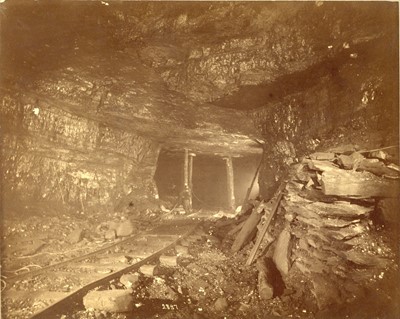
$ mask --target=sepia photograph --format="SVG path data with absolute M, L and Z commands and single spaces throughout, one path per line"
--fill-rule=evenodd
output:
M 386 319 L 400 319 L 399 10 L 399 1 L 176 1 L 68 0 L 0 0 L 0 229 L 1 319 Z

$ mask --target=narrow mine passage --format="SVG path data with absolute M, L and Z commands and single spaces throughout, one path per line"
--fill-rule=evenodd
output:
M 379 319 L 400 318 L 399 255 L 400 224 L 399 209 L 399 6 L 398 2 L 274 1 L 239 2 L 147 1 L 66 1 L 0 0 L 0 60 L 1 226 L 1 318 L 36 319 L 218 318 Z
M 202 209 L 218 211 L 219 209 L 226 210 L 230 209 L 230 199 L 232 195 L 229 191 L 228 186 L 227 166 L 225 157 L 219 155 L 209 154 L 211 155 L 190 153 L 189 158 L 191 158 L 192 167 L 191 172 L 191 184 L 193 207 L 198 210 Z M 158 158 L 157 167 L 154 178 L 156 183 L 161 200 L 165 201 L 170 207 L 182 205 L 179 197 L 184 187 L 184 151 L 170 151 L 162 150 Z M 232 188 L 235 207 L 241 206 L 245 198 L 251 183 L 252 179 L 257 178 L 256 174 L 261 156 L 237 156 L 232 159 Z M 249 194 L 250 198 L 254 198 L 258 196 L 259 188 L 257 181 Z

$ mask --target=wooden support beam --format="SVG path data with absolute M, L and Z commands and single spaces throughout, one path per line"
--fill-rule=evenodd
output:
M 193 153 L 188 153 L 189 156 L 188 161 L 189 159 L 188 168 L 188 184 L 190 189 L 192 190 L 193 186 L 193 159 L 196 155 Z
M 234 177 L 232 159 L 231 157 L 225 157 L 224 159 L 226 162 L 227 180 L 228 200 L 228 204 L 230 209 L 234 210 L 235 208 L 235 203 L 234 184 Z
M 190 207 L 192 207 L 192 202 L 193 184 L 193 157 L 196 156 L 194 153 L 189 153 L 188 156 L 189 163 L 188 164 L 188 180 L 189 194 L 190 200 L 189 198 L 190 203 Z
M 183 189 L 180 196 L 181 196 L 183 206 L 186 212 L 187 213 L 191 213 L 192 209 L 192 187 L 191 189 L 192 179 L 192 156 L 189 156 L 189 152 L 187 148 L 184 151 L 184 160 L 183 185 Z
M 184 159 L 183 176 L 183 189 L 184 189 L 189 186 L 189 176 L 188 172 L 189 160 L 189 153 L 187 149 L 185 149 L 184 152 Z
M 280 186 L 277 192 L 277 197 L 274 203 L 274 205 L 265 222 L 260 232 L 256 242 L 251 251 L 248 259 L 246 263 L 246 265 L 251 265 L 256 255 L 258 249 L 261 243 L 264 238 L 272 219 L 274 215 L 278 209 L 280 203 L 283 196 L 283 192 L 286 186 L 286 181 L 284 181 Z
M 256 233 L 257 227 L 262 215 L 262 211 L 263 211 L 265 207 L 265 203 L 261 200 L 254 208 L 250 216 L 246 220 L 244 224 L 239 233 L 235 239 L 232 245 L 231 250 L 233 252 L 237 252 L 249 242 L 253 238 Z

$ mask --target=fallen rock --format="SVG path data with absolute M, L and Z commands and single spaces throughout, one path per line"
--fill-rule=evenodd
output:
M 169 256 L 163 255 L 159 257 L 160 264 L 164 266 L 171 267 L 176 267 L 178 264 L 177 260 L 177 256 Z
M 370 158 L 375 158 L 383 160 L 386 160 L 388 158 L 388 154 L 385 152 L 381 150 L 377 150 L 377 151 L 370 152 L 369 155 Z
M 309 159 L 308 164 L 309 169 L 323 172 L 335 170 L 339 169 L 339 167 L 333 163 L 328 161 L 310 160 Z
M 107 228 L 110 229 L 116 230 L 119 226 L 121 224 L 116 221 L 109 221 L 106 225 Z
M 107 233 L 104 234 L 104 238 L 107 240 L 112 240 L 116 238 L 116 233 L 114 229 L 111 229 L 105 232 Z
M 311 277 L 312 282 L 313 286 L 313 293 L 317 301 L 318 308 L 323 309 L 330 305 L 341 303 L 340 292 L 336 284 L 328 279 L 326 276 L 314 273 Z
M 146 276 L 151 277 L 155 275 L 157 270 L 157 265 L 144 265 L 140 267 L 139 270 L 142 274 Z
M 175 250 L 178 256 L 186 257 L 191 255 L 189 253 L 189 248 L 186 246 L 176 245 L 175 248 Z
M 399 225 L 400 227 L 400 215 L 398 212 L 398 208 L 400 205 L 399 199 L 397 198 L 387 198 L 389 199 L 385 199 L 379 200 L 379 201 L 377 205 L 377 210 L 380 214 L 381 218 L 382 218 L 384 223 L 394 225 Z
M 330 271 L 329 267 L 328 267 L 321 261 L 315 258 L 312 258 L 312 259 L 305 256 L 304 257 L 303 255 L 302 260 L 297 261 L 304 266 L 309 272 L 320 273 L 320 274 L 329 273 Z M 300 267 L 298 268 L 301 268 L 301 264 Z
M 397 197 L 399 190 L 399 182 L 396 180 L 390 180 L 378 177 L 372 173 L 366 172 L 359 172 L 336 169 L 334 170 L 324 171 L 322 175 L 322 189 L 324 194 L 328 195 L 350 197 L 368 198 L 375 197 Z
M 342 201 L 337 201 L 332 203 L 315 202 L 307 205 L 307 209 L 311 210 L 317 213 L 322 216 L 343 217 L 347 218 L 351 217 L 355 218 L 356 217 L 365 215 L 374 210 L 374 206 L 370 206 L 368 207 L 362 206 L 348 202 Z
M 262 258 L 258 258 L 260 259 L 257 259 L 256 266 L 259 272 L 258 277 L 258 292 L 261 299 L 267 300 L 272 299 L 274 294 L 274 290 L 272 284 L 272 274 Z
M 344 252 L 344 254 L 347 258 L 350 261 L 358 265 L 366 266 L 369 267 L 384 268 L 389 264 L 389 260 L 384 258 L 379 257 L 374 255 L 353 250 L 349 250 L 349 251 Z
M 334 153 L 341 154 L 347 154 L 347 155 L 359 150 L 361 150 L 360 149 L 359 145 L 349 144 L 344 144 L 346 145 L 341 145 L 330 149 L 329 151 Z
M 324 234 L 329 236 L 337 240 L 348 240 L 353 238 L 367 231 L 367 227 L 361 224 L 354 224 L 347 227 L 345 227 L 338 229 L 327 230 L 323 230 Z
M 74 244 L 75 244 L 79 242 L 83 239 L 84 231 L 84 230 L 79 228 L 77 229 L 76 229 L 69 234 L 67 239 L 69 243 Z
M 43 248 L 46 244 L 46 242 L 42 240 L 33 239 L 30 243 L 26 244 L 25 243 L 23 244 L 20 243 L 18 246 L 17 254 L 19 255 L 26 256 L 32 255 L 36 253 Z
M 134 231 L 134 227 L 131 221 L 127 220 L 120 223 L 116 230 L 116 235 L 119 237 L 126 237 L 131 235 Z
M 114 290 L 90 291 L 83 299 L 83 304 L 87 310 L 92 309 L 111 312 L 115 313 L 132 311 L 134 307 L 133 298 L 131 294 L 131 290 L 125 290 L 118 289 Z
M 312 154 L 309 157 L 314 160 L 333 160 L 335 158 L 335 154 L 334 153 L 322 152 L 316 152 Z
M 191 244 L 191 242 L 189 240 L 185 239 L 181 239 L 180 242 L 181 246 L 185 247 L 189 247 Z
M 225 311 L 228 307 L 229 305 L 227 299 L 225 297 L 221 297 L 217 299 L 214 304 L 214 309 L 217 311 Z
M 389 168 L 382 162 L 377 159 L 363 159 L 359 164 L 357 168 L 357 171 L 367 171 L 372 173 L 378 176 L 383 176 L 395 178 L 399 177 L 399 175 L 396 171 Z
M 221 243 L 220 239 L 217 238 L 217 237 L 210 235 L 211 236 L 207 236 L 207 245 L 210 246 L 214 246 L 219 247 L 219 246 Z
M 294 264 L 303 274 L 307 276 L 307 275 L 311 274 L 311 272 L 308 266 L 303 263 L 302 261 L 298 260 L 296 260 Z
M 340 155 L 338 159 L 339 165 L 345 169 L 350 170 L 354 168 L 359 165 L 359 164 L 364 158 L 364 157 L 361 153 L 355 152 L 350 155 Z
M 290 232 L 286 229 L 284 229 L 280 234 L 277 241 L 273 256 L 273 260 L 278 270 L 279 270 L 282 275 L 287 275 L 288 271 L 289 271 L 290 265 L 289 247 L 291 236 Z
M 120 283 L 123 284 L 126 288 L 130 288 L 134 289 L 135 288 L 139 285 L 140 281 L 140 275 L 139 273 L 135 273 L 133 274 L 125 274 L 120 277 Z
M 154 299 L 166 299 L 175 301 L 178 300 L 178 294 L 170 287 L 166 284 L 165 280 L 159 277 L 154 277 L 153 282 L 147 289 L 148 295 L 149 293 L 149 298 Z

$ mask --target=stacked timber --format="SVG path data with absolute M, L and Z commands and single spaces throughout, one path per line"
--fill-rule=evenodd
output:
M 379 158 L 369 158 L 358 152 L 353 152 L 349 154 L 319 153 L 312 154 L 294 167 L 281 205 L 284 209 L 285 219 L 287 224 L 279 237 L 274 253 L 274 260 L 284 279 L 294 272 L 300 272 L 309 282 L 318 307 L 322 309 L 335 304 L 350 301 L 360 296 L 377 280 L 381 279 L 389 268 L 394 266 L 394 253 L 377 235 L 370 215 L 375 211 L 376 203 L 385 198 L 399 197 L 399 172 L 396 165 L 390 164 Z

